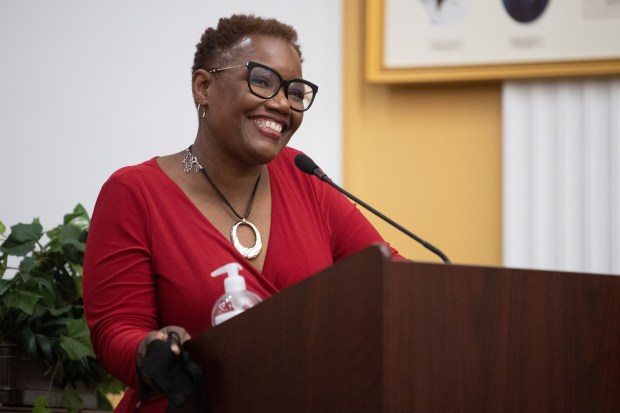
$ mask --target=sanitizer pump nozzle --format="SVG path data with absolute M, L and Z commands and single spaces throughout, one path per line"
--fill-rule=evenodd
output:
M 227 277 L 224 281 L 225 292 L 215 303 L 212 312 L 212 325 L 217 325 L 231 318 L 261 302 L 261 299 L 255 294 L 247 290 L 245 280 L 239 273 L 243 268 L 238 262 L 232 262 L 221 267 L 215 270 L 210 274 L 213 278 L 227 273 Z

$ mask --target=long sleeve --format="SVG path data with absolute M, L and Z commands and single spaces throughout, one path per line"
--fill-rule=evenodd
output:
M 85 255 L 83 288 L 86 314 L 95 351 L 106 369 L 132 387 L 136 384 L 135 354 L 138 345 L 146 333 L 158 328 L 154 277 L 151 262 L 148 210 L 139 190 L 124 180 L 122 172 L 112 177 L 103 187 L 95 207 Z

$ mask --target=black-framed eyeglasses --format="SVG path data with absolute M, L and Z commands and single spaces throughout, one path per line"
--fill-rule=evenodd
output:
M 247 63 L 227 67 L 208 70 L 208 73 L 215 73 L 226 70 L 245 66 L 248 70 L 248 87 L 252 94 L 264 99 L 269 99 L 275 96 L 282 87 L 284 87 L 285 95 L 289 101 L 291 109 L 301 112 L 308 110 L 312 104 L 318 91 L 318 86 L 304 79 L 300 79 L 284 80 L 278 72 L 268 66 L 252 61 L 245 62 Z

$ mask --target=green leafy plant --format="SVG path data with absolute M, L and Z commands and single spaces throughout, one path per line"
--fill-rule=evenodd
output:
M 76 386 L 81 384 L 96 389 L 98 409 L 112 410 L 106 395 L 123 391 L 123 385 L 106 372 L 95 357 L 84 315 L 82 296 L 82 269 L 85 247 L 90 221 L 88 214 L 82 205 L 78 204 L 72 213 L 65 215 L 62 224 L 45 232 L 37 217 L 29 224 L 20 223 L 12 226 L 7 237 L 5 225 L 0 221 L 0 280 L 0 343 L 13 343 L 22 348 L 29 360 L 42 360 L 48 368 L 50 386 L 58 378 L 62 389 L 62 403 L 71 412 L 78 412 L 82 407 L 82 401 Z M 35 401 L 33 412 L 40 413 L 50 411 L 46 396 Z M 18 265 L 10 266 L 9 256 L 17 257 Z

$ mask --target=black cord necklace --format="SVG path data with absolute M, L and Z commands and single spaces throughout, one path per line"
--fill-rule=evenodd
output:
M 198 161 L 191 151 L 191 145 L 186 151 L 185 157 L 182 162 L 184 166 L 184 171 L 189 172 L 192 168 L 196 172 L 201 171 L 204 175 L 219 197 L 230 209 L 240 221 L 236 222 L 231 228 L 230 234 L 230 238 L 234 246 L 246 259 L 251 260 L 257 258 L 262 249 L 262 239 L 257 227 L 248 220 L 260 180 L 262 173 L 259 174 L 250 197 L 244 216 L 241 216 L 233 207 L 224 195 L 211 179 L 206 170 Z M 251 247 L 244 247 L 239 240 L 237 233 L 238 226 L 245 225 L 251 228 L 254 233 L 255 239 L 255 244 Z

